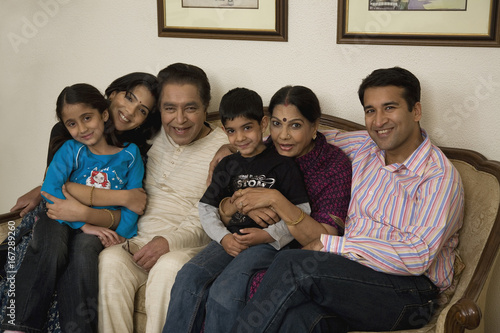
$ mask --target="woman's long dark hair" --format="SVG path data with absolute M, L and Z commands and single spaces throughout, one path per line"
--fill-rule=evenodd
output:
M 59 95 L 56 102 L 56 115 L 60 123 L 62 124 L 62 114 L 63 110 L 66 105 L 83 104 L 91 108 L 98 110 L 101 115 L 109 108 L 109 101 L 101 94 L 97 88 L 85 83 L 80 83 L 65 87 Z M 105 123 L 104 136 L 108 144 L 119 147 L 123 147 L 123 142 L 119 140 L 115 134 L 114 124 L 111 118 L 109 118 Z M 54 153 L 68 140 L 73 138 L 63 124 L 64 131 L 52 138 L 49 144 L 49 151 Z
M 155 100 L 154 105 L 143 124 L 142 124 L 137 128 L 115 134 L 121 142 L 135 143 L 139 148 L 142 156 L 145 156 L 150 146 L 147 141 L 157 134 L 161 127 L 161 118 L 160 113 L 157 107 L 158 93 L 158 81 L 155 75 L 141 72 L 135 72 L 133 73 L 127 74 L 113 81 L 105 91 L 105 96 L 109 98 L 112 93 L 117 92 L 115 93 L 123 92 L 127 93 L 139 86 L 144 86 L 153 96 Z

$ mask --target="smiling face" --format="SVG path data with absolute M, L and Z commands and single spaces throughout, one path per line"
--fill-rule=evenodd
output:
M 265 145 L 262 140 L 263 136 L 263 133 L 267 127 L 268 123 L 268 118 L 264 117 L 259 125 L 258 120 L 251 119 L 241 116 L 240 116 L 230 120 L 226 120 L 223 127 L 228 137 L 230 143 L 235 146 L 243 157 L 251 157 L 259 154 L 265 149 Z
M 99 147 L 102 145 L 107 145 L 106 141 L 104 137 L 105 122 L 108 119 L 109 115 L 107 110 L 101 115 L 98 110 L 90 107 L 82 103 L 77 104 L 65 104 L 63 107 L 61 120 L 72 137 L 77 141 L 90 147 Z
M 160 106 L 162 125 L 165 131 L 173 140 L 177 145 L 187 145 L 207 135 L 211 131 L 208 127 L 204 125 L 206 118 L 206 108 L 203 103 L 199 94 L 198 89 L 194 84 L 184 84 L 168 83 L 163 86 L 160 96 Z
M 420 129 L 419 122 L 421 115 L 421 105 L 418 101 L 410 112 L 408 105 L 403 96 L 404 88 L 393 86 L 385 86 L 381 87 L 373 87 L 365 89 L 364 98 L 365 124 L 370 136 L 380 148 L 386 152 L 386 164 L 403 163 L 418 147 L 423 140 Z
M 144 85 L 139 85 L 127 92 L 123 91 L 119 92 L 115 91 L 108 97 L 111 102 L 110 107 L 109 107 L 116 130 L 120 132 L 131 130 L 136 128 L 144 122 L 153 108 L 156 101 L 154 97 L 148 89 Z
M 318 123 L 310 123 L 300 112 L 295 105 L 289 104 L 287 106 L 280 104 L 274 108 L 270 122 L 270 131 L 272 139 L 277 150 L 280 155 L 292 157 L 300 157 L 311 151 L 314 146 L 313 138 L 315 135 L 318 127 Z

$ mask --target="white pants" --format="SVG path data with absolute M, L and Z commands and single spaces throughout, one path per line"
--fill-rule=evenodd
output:
M 146 296 L 145 305 L 147 316 L 146 333 L 160 333 L 165 323 L 170 297 L 170 292 L 175 280 L 177 273 L 183 265 L 203 248 L 189 248 L 178 251 L 169 252 L 162 256 L 148 273 L 135 264 L 130 254 L 119 244 L 105 249 L 101 253 L 99 259 L 99 332 L 105 333 L 114 332 L 133 332 L 133 319 L 135 294 L 139 287 L 146 283 Z

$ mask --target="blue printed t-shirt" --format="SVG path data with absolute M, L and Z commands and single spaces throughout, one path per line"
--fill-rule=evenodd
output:
M 74 140 L 67 140 L 55 154 L 53 159 L 48 168 L 42 190 L 60 199 L 65 199 L 62 192 L 62 186 L 68 181 L 95 187 L 116 190 L 127 190 L 141 187 L 144 174 L 144 167 L 138 147 L 134 144 L 130 144 L 119 152 L 111 155 L 97 155 L 92 153 L 87 146 Z M 137 214 L 124 207 L 112 206 L 114 207 L 93 207 L 99 209 L 109 209 L 114 210 L 121 209 L 121 215 L 120 222 L 116 230 L 119 235 L 126 238 L 131 238 L 137 234 Z M 75 229 L 81 228 L 85 222 L 68 222 L 59 219 L 58 222 L 65 224 Z

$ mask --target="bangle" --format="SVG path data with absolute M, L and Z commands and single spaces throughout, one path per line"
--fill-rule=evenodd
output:
M 114 214 L 108 209 L 103 209 L 103 211 L 105 211 L 109 213 L 111 217 L 111 224 L 106 228 L 110 229 L 114 224 L 115 220 Z
M 231 217 L 231 215 L 228 215 L 224 212 L 223 207 L 224 203 L 230 198 L 228 197 L 226 197 L 222 199 L 219 205 L 219 213 L 224 216 L 229 217 Z
M 285 221 L 286 224 L 291 226 L 295 225 L 299 223 L 304 219 L 306 214 L 305 213 L 302 209 L 299 208 L 301 212 L 299 218 L 295 221 Z
M 95 188 L 96 187 L 92 186 L 90 192 L 90 207 L 93 207 L 93 192 Z

